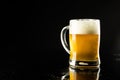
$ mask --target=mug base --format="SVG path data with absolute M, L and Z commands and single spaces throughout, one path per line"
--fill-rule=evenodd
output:
M 100 66 L 99 61 L 78 61 L 70 60 L 69 62 L 70 68 L 84 70 L 95 70 L 99 69 Z

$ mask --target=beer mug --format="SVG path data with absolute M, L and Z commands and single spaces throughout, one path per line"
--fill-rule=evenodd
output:
M 62 45 L 66 51 L 66 52 L 70 54 L 69 61 L 70 66 L 74 68 L 79 68 L 87 66 L 87 69 L 89 65 L 92 68 L 98 68 L 100 64 L 99 47 L 100 49 L 100 20 L 98 19 L 72 19 L 69 21 L 69 25 L 64 27 L 61 31 L 61 41 Z M 69 42 L 70 46 L 68 46 L 66 39 L 66 33 L 68 29 L 69 31 Z

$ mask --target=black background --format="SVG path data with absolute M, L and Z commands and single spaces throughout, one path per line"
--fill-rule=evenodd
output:
M 114 64 L 114 60 L 115 56 L 111 53 L 119 54 L 120 48 L 120 34 L 119 30 L 120 24 L 120 4 L 119 2 L 114 0 L 113 1 L 103 0 L 105 1 L 100 1 L 96 0 L 96 1 L 87 0 L 71 1 L 73 0 L 65 1 L 67 0 L 61 1 L 57 1 L 59 0 L 53 1 L 47 1 L 35 0 L 31 1 L 19 0 L 12 0 L 7 1 L 7 0 L 2 3 L 3 4 L 1 8 L 1 39 L 1 51 L 0 70 L 1 80 L 4 79 L 13 79 L 17 80 L 30 79 L 39 79 L 48 73 L 55 71 L 58 69 L 67 67 L 68 65 L 69 56 L 63 48 L 60 41 L 60 32 L 63 27 L 69 24 L 69 20 L 71 19 L 88 18 L 100 19 L 101 21 L 101 40 L 100 47 L 101 65 L 108 67 L 106 68 L 114 69 L 115 67 L 107 66 L 110 64 Z

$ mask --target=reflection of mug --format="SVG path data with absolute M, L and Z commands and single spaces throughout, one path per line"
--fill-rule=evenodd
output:
M 72 69 L 70 67 L 69 74 L 69 80 L 99 80 L 99 77 L 100 69 L 99 69 L 95 71 L 83 71 Z
M 63 28 L 61 32 L 61 41 L 64 48 L 70 55 L 70 66 L 77 68 L 81 66 L 93 66 L 98 67 L 100 63 L 99 53 L 100 39 L 100 20 L 96 19 L 74 19 L 70 20 L 70 25 Z M 66 32 L 69 28 L 69 36 L 70 49 L 69 51 L 67 43 L 66 38 Z
M 62 80 L 99 80 L 100 72 L 100 68 L 96 69 L 90 69 L 86 70 L 74 69 L 69 67 L 69 71 L 62 76 L 61 79 Z

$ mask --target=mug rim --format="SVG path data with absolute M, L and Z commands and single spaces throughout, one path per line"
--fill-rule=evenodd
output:
M 99 20 L 100 22 L 100 19 L 96 18 L 77 18 L 79 19 L 75 18 L 77 19 L 70 19 L 70 21 L 75 20 L 79 21 L 79 20 L 83 21 L 81 20 Z

